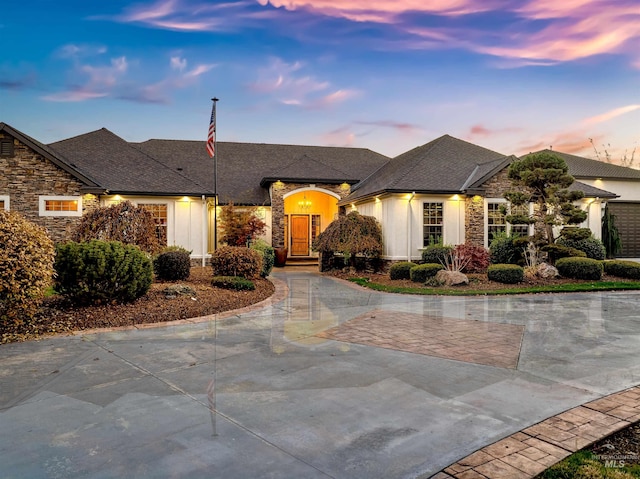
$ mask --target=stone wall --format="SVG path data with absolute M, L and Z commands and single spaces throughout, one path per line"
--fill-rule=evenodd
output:
M 465 218 L 465 242 L 471 244 L 480 246 L 484 246 L 484 230 L 485 226 L 484 203 L 484 198 L 503 198 L 506 191 L 510 190 L 512 186 L 512 182 L 508 177 L 508 166 L 482 185 L 484 192 L 483 196 L 466 197 Z
M 276 182 L 272 184 L 271 191 L 272 230 L 272 243 L 273 247 L 283 247 L 286 243 L 284 233 L 284 220 L 285 216 L 284 209 L 284 195 L 298 189 L 311 186 L 309 184 Z M 348 195 L 351 189 L 345 189 L 342 185 L 315 183 L 314 187 L 330 191 L 338 195 L 342 198 Z
M 30 221 L 46 228 L 49 234 L 54 241 L 58 242 L 69 238 L 69 234 L 81 217 L 43 217 L 39 215 L 39 196 L 44 195 L 67 196 L 81 196 L 82 183 L 47 159 L 16 139 L 4 132 L 0 132 L 0 139 L 13 139 L 14 149 L 14 157 L 0 157 L 0 195 L 8 195 L 10 200 L 10 210 L 19 212 Z M 99 205 L 99 198 L 93 195 L 82 195 L 83 212 L 94 208 Z

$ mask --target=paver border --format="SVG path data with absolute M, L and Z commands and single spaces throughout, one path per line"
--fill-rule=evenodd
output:
M 430 479 L 476 479 L 533 478 L 553 465 L 572 454 L 640 420 L 640 386 L 635 386 L 583 404 L 546 419 L 478 450 L 436 473 Z

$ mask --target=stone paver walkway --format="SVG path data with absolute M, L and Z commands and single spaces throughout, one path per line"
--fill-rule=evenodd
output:
M 522 325 L 505 324 L 480 321 L 464 320 L 387 310 L 373 310 L 333 328 L 316 334 L 320 337 L 339 341 L 379 347 L 484 365 L 513 369 L 517 367 L 524 330 Z
M 486 447 L 458 461 L 431 478 L 433 479 L 524 479 L 534 477 L 566 457 L 631 424 L 640 420 L 640 387 L 634 387 L 574 408 L 534 425 Z

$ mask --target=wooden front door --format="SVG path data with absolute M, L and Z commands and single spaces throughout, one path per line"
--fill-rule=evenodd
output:
M 309 256 L 309 215 L 291 215 L 291 256 Z

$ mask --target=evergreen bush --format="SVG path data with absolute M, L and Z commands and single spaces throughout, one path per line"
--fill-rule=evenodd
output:
M 507 284 L 513 284 L 521 282 L 524 280 L 524 270 L 521 266 L 513 264 L 494 264 L 489 266 L 487 271 L 488 279 L 494 281 Z
M 59 244 L 56 249 L 55 269 L 56 273 L 55 286 L 56 291 L 76 304 L 124 303 L 131 302 L 147 293 L 152 282 L 153 272 L 152 262 L 148 255 L 135 246 L 113 241 L 93 240 L 85 243 L 69 242 Z
M 603 264 L 604 272 L 610 275 L 629 279 L 640 280 L 640 263 L 634 261 L 620 260 L 614 260 L 610 261 L 605 261 Z
M 577 257 L 586 258 L 587 254 L 583 251 L 556 243 L 553 244 L 549 244 L 542 247 L 540 250 L 547 253 L 550 264 L 555 264 L 558 260 L 562 258 L 573 257 Z
M 603 262 L 589 258 L 579 257 L 566 257 L 559 259 L 556 263 L 556 267 L 560 275 L 567 278 L 590 280 L 600 280 L 603 273 Z
M 245 247 L 229 246 L 224 246 L 219 248 L 212 254 L 211 261 L 214 276 L 237 276 L 249 279 L 257 278 L 263 270 L 263 254 L 256 250 Z
M 153 261 L 154 273 L 158 279 L 170 281 L 185 280 L 189 278 L 191 270 L 191 262 L 189 253 L 187 251 L 173 250 L 165 251 L 157 256 Z
M 391 280 L 397 280 L 410 279 L 410 271 L 412 267 L 416 266 L 416 263 L 410 262 L 398 262 L 391 265 L 389 272 Z
M 448 255 L 452 252 L 454 248 L 450 245 L 434 244 L 428 246 L 422 250 L 422 263 L 440 264 L 444 263 Z
M 573 239 L 562 236 L 556 241 L 556 244 L 579 250 L 585 253 L 587 258 L 599 260 L 604 260 L 606 257 L 606 250 L 604 244 L 599 240 L 591 236 L 581 239 Z
M 501 235 L 494 238 L 490 245 L 489 251 L 490 253 L 490 261 L 494 264 L 517 264 L 522 258 L 522 254 L 521 250 L 514 242 L 515 237 L 511 236 Z
M 424 283 L 430 278 L 434 277 L 437 273 L 439 271 L 444 269 L 443 264 L 427 263 L 414 266 L 410 268 L 410 277 L 411 281 L 415 282 Z
M 212 280 L 212 286 L 225 289 L 242 291 L 245 290 L 255 290 L 255 284 L 250 280 L 241 277 L 233 276 L 215 276 Z
M 46 289 L 51 286 L 55 250 L 53 243 L 43 228 L 38 226 L 16 213 L 0 210 L 0 326 L 2 330 L 9 327 L 30 322 L 45 294 Z
M 260 252 L 263 256 L 263 266 L 261 274 L 262 277 L 267 277 L 271 272 L 274 266 L 275 260 L 275 249 L 263 240 L 260 239 L 252 243 L 251 248 Z

